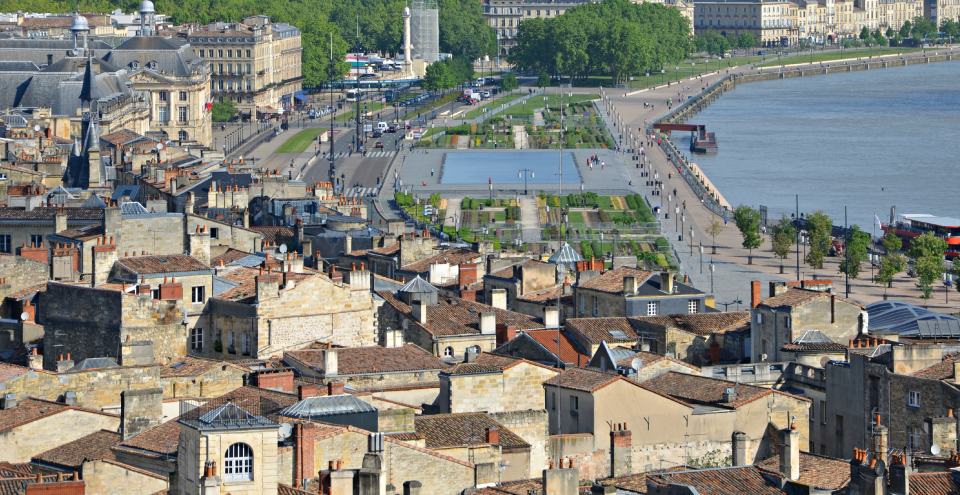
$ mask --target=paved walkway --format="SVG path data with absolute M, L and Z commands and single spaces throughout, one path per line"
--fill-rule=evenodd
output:
M 543 117 L 542 111 L 538 110 L 534 110 L 533 121 L 533 125 L 537 126 L 541 126 L 545 125 L 545 121 Z
M 539 242 L 542 238 L 537 204 L 535 196 L 521 196 L 520 200 L 522 235 L 522 239 L 524 243 L 531 242 Z
M 520 125 L 516 125 L 512 127 L 514 139 L 514 145 L 515 149 L 528 149 L 529 147 L 527 141 L 528 137 L 526 131 L 525 126 Z
M 661 219 L 665 237 L 669 240 L 680 260 L 683 272 L 689 275 L 697 287 L 707 291 L 711 288 L 709 263 L 712 259 L 716 268 L 713 274 L 713 292 L 718 303 L 734 301 L 737 297 L 749 303 L 749 281 L 754 280 L 797 280 L 796 249 L 784 261 L 786 274 L 780 275 L 780 262 L 771 251 L 769 239 L 765 239 L 762 247 L 753 251 L 753 263 L 748 265 L 748 251 L 741 247 L 742 239 L 731 218 L 727 225 L 714 241 L 703 233 L 713 221 L 724 221 L 705 208 L 659 147 L 646 145 L 647 168 L 637 168 L 631 154 L 622 154 L 634 184 L 654 207 L 663 204 L 663 211 L 673 217 L 677 204 L 681 206 L 682 226 L 675 227 L 675 218 Z M 720 75 L 715 73 L 701 78 L 688 78 L 679 83 L 636 92 L 628 95 L 617 89 L 604 89 L 609 101 L 610 121 L 623 121 L 623 143 L 629 143 L 631 132 L 639 146 L 646 122 L 666 113 L 668 99 L 673 98 L 675 103 L 718 79 Z M 826 257 L 823 269 L 814 270 L 803 262 L 805 246 L 800 245 L 800 279 L 832 278 L 838 294 L 844 295 L 843 275 L 838 270 L 840 258 Z M 883 299 L 884 287 L 873 283 L 869 265 L 864 263 L 860 279 L 851 280 L 850 298 L 869 304 Z M 923 305 L 919 290 L 915 286 L 916 280 L 901 274 L 894 282 L 892 289 L 887 289 L 890 299 L 902 300 L 912 304 Z M 956 312 L 956 304 L 946 303 L 943 285 L 938 283 L 936 296 L 927 305 L 931 310 Z M 653 186 L 645 186 L 647 180 L 656 179 L 664 183 L 662 196 L 653 196 Z M 704 244 L 703 271 L 701 275 L 699 246 Z M 732 68 L 722 74 L 741 72 L 750 69 Z M 622 130 L 611 128 L 614 138 L 618 138 Z M 948 294 L 955 302 L 960 300 L 960 294 Z M 717 253 L 712 255 L 709 245 L 717 245 Z M 692 227 L 693 256 L 689 255 Z M 641 171 L 651 171 L 650 177 L 641 177 Z M 679 240 L 678 229 L 684 231 L 684 241 Z M 644 102 L 654 105 L 657 110 L 644 106 Z M 602 101 L 599 108 L 607 109 Z M 771 84 L 775 82 L 762 82 L 757 84 Z M 779 219 L 770 219 L 771 224 Z
M 464 136 L 460 135 L 462 136 L 458 136 L 457 143 L 457 149 L 469 149 L 470 136 Z

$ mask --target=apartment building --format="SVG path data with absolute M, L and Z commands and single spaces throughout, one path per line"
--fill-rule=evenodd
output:
M 301 57 L 302 53 L 301 34 L 297 28 L 285 23 L 272 23 L 267 16 L 258 15 L 247 18 L 240 23 L 213 23 L 203 26 L 182 26 L 175 29 L 176 36 L 187 41 L 198 57 L 210 64 L 211 70 L 210 89 L 212 98 L 216 101 L 232 100 L 244 118 L 256 117 L 257 112 L 270 113 L 280 105 L 291 105 L 294 93 L 301 90 L 303 81 Z
M 923 15 L 923 2 L 920 0 L 879 0 L 878 9 L 878 20 L 880 25 L 884 31 L 888 28 L 898 31 L 906 21 L 911 20 L 917 16 Z
M 737 35 L 746 32 L 754 36 L 762 46 L 780 46 L 795 42 L 799 32 L 797 23 L 791 19 L 791 2 L 784 1 L 714 1 L 696 2 L 694 16 L 694 34 L 702 34 L 712 29 L 722 35 Z

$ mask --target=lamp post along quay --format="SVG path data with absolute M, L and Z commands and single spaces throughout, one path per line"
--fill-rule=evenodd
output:
M 534 170 L 526 168 L 523 168 L 518 171 L 518 178 L 522 176 L 524 178 L 525 190 L 525 195 L 528 195 L 527 176 L 525 172 L 529 172 L 529 177 L 534 179 Z

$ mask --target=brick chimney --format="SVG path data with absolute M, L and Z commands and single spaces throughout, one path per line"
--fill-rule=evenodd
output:
M 616 477 L 632 473 L 631 459 L 632 441 L 632 433 L 627 427 L 627 423 L 615 423 L 610 433 L 611 471 L 611 477 Z
M 756 308 L 760 304 L 761 300 L 761 281 L 751 281 L 751 308 Z
M 257 386 L 260 388 L 291 393 L 294 391 L 294 375 L 293 371 L 259 371 L 256 375 Z
M 473 290 L 461 289 L 460 292 L 460 298 L 466 301 L 476 302 L 476 295 L 477 291 Z
M 28 247 L 25 245 L 18 249 L 18 255 L 27 258 L 44 263 L 48 263 L 49 259 L 49 249 L 38 246 L 32 246 Z
M 306 398 L 313 397 L 317 396 L 317 387 L 314 383 L 310 385 L 300 385 L 297 387 L 298 393 L 298 399 L 302 400 Z
M 326 384 L 328 389 L 327 394 L 331 396 L 336 395 L 345 395 L 345 383 L 340 381 L 331 381 Z
M 31 322 L 35 322 L 36 311 L 36 307 L 32 305 L 31 301 L 28 298 L 24 303 L 22 310 L 22 313 L 25 313 L 27 315 L 27 319 L 23 321 Z
M 295 486 L 306 478 L 313 478 L 315 472 L 314 465 L 315 460 L 316 424 L 311 422 L 297 423 L 294 430 L 294 443 L 295 465 L 294 482 Z
M 182 283 L 176 281 L 175 277 L 169 283 L 165 277 L 164 283 L 159 285 L 160 295 L 160 300 L 179 300 L 183 299 L 183 290 Z
M 458 285 L 461 289 L 478 281 L 478 263 L 463 263 L 459 265 L 459 276 Z
M 486 437 L 487 443 L 492 444 L 499 444 L 499 428 L 486 428 Z
M 97 245 L 93 246 L 92 250 L 93 260 L 93 287 L 97 287 L 106 283 L 115 261 L 117 260 L 117 255 L 116 246 L 113 242 L 113 238 L 97 237 Z

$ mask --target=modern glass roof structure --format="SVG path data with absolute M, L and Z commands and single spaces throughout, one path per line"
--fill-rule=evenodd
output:
M 867 305 L 868 323 L 870 330 L 879 330 L 892 331 L 906 337 L 929 338 L 949 338 L 960 339 L 960 319 L 944 314 L 938 313 L 900 301 L 886 300 Z

